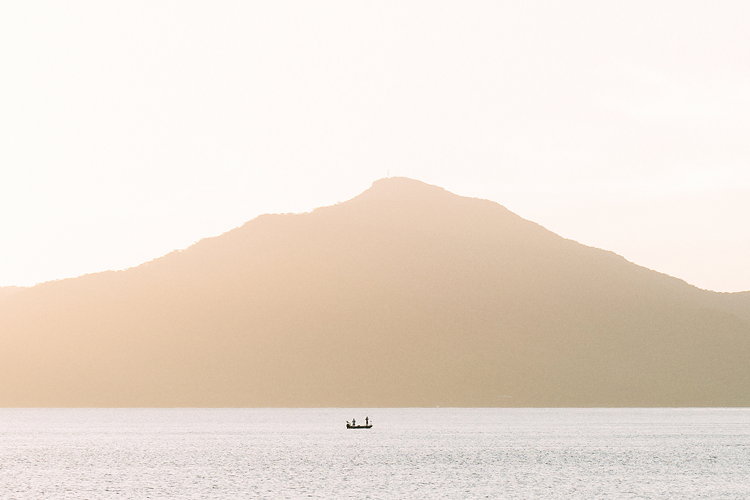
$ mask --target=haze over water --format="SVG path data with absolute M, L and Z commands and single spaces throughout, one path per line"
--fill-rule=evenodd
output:
M 240 499 L 245 498 L 549 498 L 747 498 L 750 494 L 750 409 L 473 409 L 427 409 L 0 409 L 0 497 L 5 499 L 120 498 Z M 371 418 L 375 426 L 369 431 L 346 431 L 345 420 Z

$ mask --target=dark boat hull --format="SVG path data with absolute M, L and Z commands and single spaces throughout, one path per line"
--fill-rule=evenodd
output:
M 347 429 L 370 429 L 372 426 L 372 424 L 366 425 L 355 425 L 347 424 Z

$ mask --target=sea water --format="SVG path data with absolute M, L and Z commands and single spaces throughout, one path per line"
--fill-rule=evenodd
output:
M 633 499 L 750 498 L 750 409 L 431 409 L 0 409 L 0 499 L 243 499 L 248 498 L 417 499 L 421 498 L 564 499 Z M 375 426 L 368 430 L 346 430 L 346 420 L 364 421 L 368 416 Z

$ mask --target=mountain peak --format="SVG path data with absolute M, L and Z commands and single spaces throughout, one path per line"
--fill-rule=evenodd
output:
M 377 199 L 400 198 L 416 197 L 433 196 L 441 194 L 449 194 L 449 192 L 440 187 L 428 184 L 422 181 L 405 177 L 389 177 L 376 180 L 370 188 L 354 199 Z

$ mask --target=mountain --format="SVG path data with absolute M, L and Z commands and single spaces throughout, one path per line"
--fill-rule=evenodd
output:
M 0 287 L 0 300 L 4 297 L 8 296 L 19 291 L 23 289 L 23 287 L 11 286 L 6 286 L 4 287 Z
M 99 273 L 25 288 L 0 300 L 0 406 L 261 406 L 284 407 L 465 406 L 750 406 L 750 292 L 723 294 L 698 289 L 682 281 L 635 265 L 615 254 L 567 240 L 493 202 L 457 196 L 438 187 L 403 178 L 387 178 L 347 202 L 301 214 L 264 215 L 218 237 L 204 239 L 189 248 L 124 271 Z

